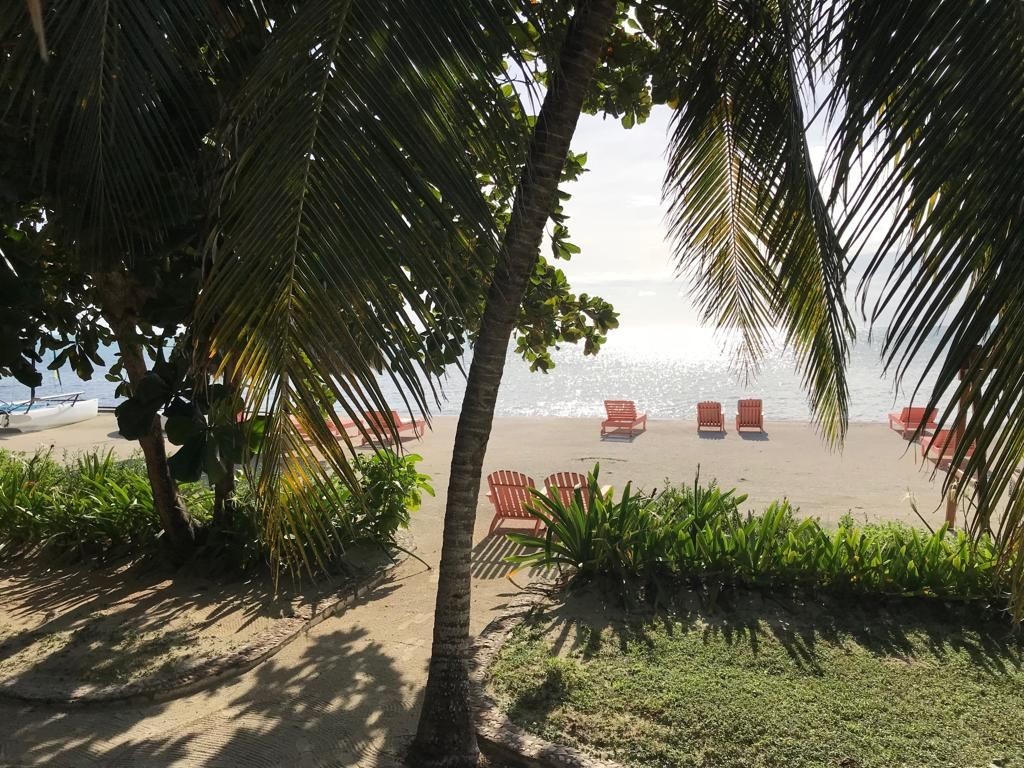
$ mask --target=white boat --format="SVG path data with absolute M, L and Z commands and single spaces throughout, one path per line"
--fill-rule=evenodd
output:
M 83 400 L 81 392 L 72 393 L 42 397 L 34 397 L 28 400 L 9 403 L 0 400 L 0 429 L 10 429 L 22 432 L 32 432 L 76 423 L 96 417 L 98 413 L 98 399 Z

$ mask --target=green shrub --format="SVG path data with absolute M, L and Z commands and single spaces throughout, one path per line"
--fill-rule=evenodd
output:
M 28 458 L 0 450 L 0 555 L 30 548 L 65 557 L 105 559 L 127 555 L 136 556 L 155 551 L 161 532 L 144 463 L 140 459 L 116 460 L 111 453 L 86 453 L 69 463 L 60 463 L 47 451 Z M 319 509 L 318 520 L 325 535 L 343 548 L 353 542 L 368 541 L 385 546 L 394 544 L 397 531 L 409 525 L 409 513 L 419 507 L 423 493 L 433 493 L 428 477 L 415 470 L 419 455 L 399 456 L 383 451 L 371 456 L 358 456 L 355 464 L 362 492 L 356 497 L 337 478 L 330 509 Z M 239 480 L 228 525 L 212 529 L 213 490 L 201 483 L 183 483 L 178 487 L 190 511 L 202 528 L 200 556 L 226 559 L 235 568 L 248 569 L 270 562 L 271 554 L 259 513 L 260 506 L 247 482 Z M 344 503 L 338 508 L 332 503 L 340 497 Z
M 384 547 L 395 546 L 397 532 L 408 527 L 411 513 L 420 507 L 423 493 L 434 495 L 429 476 L 418 472 L 416 465 L 423 458 L 414 454 L 399 456 L 389 451 L 379 451 L 374 454 L 355 456 L 354 465 L 360 481 L 360 494 L 355 496 L 340 478 L 333 478 L 330 491 L 311 485 L 304 498 L 291 500 L 292 515 L 289 523 L 293 529 L 303 527 L 314 535 L 297 536 L 290 532 L 268 532 L 263 528 L 260 507 L 254 490 L 244 481 L 239 483 L 233 499 L 234 512 L 228 529 L 211 530 L 204 549 L 208 555 L 228 559 L 236 568 L 249 569 L 257 565 L 268 565 L 274 570 L 297 571 L 329 567 L 332 558 L 344 555 L 345 548 L 355 543 L 369 543 Z M 279 537 L 277 541 L 268 540 L 275 535 Z
M 619 499 L 600 494 L 597 469 L 588 476 L 588 488 L 578 490 L 571 504 L 536 493 L 535 513 L 548 527 L 541 535 L 509 534 L 512 540 L 529 551 L 508 559 L 520 565 L 570 567 L 578 580 L 610 577 L 616 580 L 633 579 L 662 584 L 668 579 L 773 587 L 800 586 L 838 591 L 966 598 L 995 597 L 999 590 L 997 575 L 998 552 L 990 537 L 974 541 L 964 532 L 926 532 L 898 523 L 858 526 L 848 519 L 835 531 L 825 530 L 816 519 L 797 520 L 788 502 L 774 502 L 762 514 L 740 514 L 739 507 L 747 497 L 695 482 L 691 488 L 671 488 L 654 497 L 634 494 L 628 484 Z
M 357 455 L 355 466 L 361 477 L 362 499 L 351 499 L 348 511 L 354 529 L 359 536 L 378 543 L 394 544 L 397 530 L 409 528 L 410 514 L 421 506 L 423 494 L 434 495 L 429 476 L 419 472 L 415 466 L 423 458 L 415 454 L 400 456 L 390 451 L 379 451 L 370 456 Z
M 39 453 L 28 459 L 0 452 L 0 551 L 33 546 L 54 553 L 100 558 L 152 548 L 160 531 L 159 521 L 153 508 L 152 493 L 144 470 L 138 462 L 118 462 L 109 454 L 88 454 L 78 457 L 73 465 L 66 466 L 54 460 L 49 453 Z
M 596 471 L 590 475 L 584 504 L 582 489 L 576 489 L 573 502 L 567 506 L 560 500 L 535 491 L 535 515 L 545 522 L 546 529 L 542 538 L 524 534 L 507 534 L 513 541 L 539 550 L 533 554 L 509 558 L 514 562 L 526 564 L 550 564 L 573 567 L 583 577 L 614 574 L 624 578 L 645 570 L 646 564 L 639 561 L 657 548 L 647 538 L 657 533 L 650 525 L 644 500 L 631 495 L 631 487 L 628 483 L 619 501 L 601 493 Z

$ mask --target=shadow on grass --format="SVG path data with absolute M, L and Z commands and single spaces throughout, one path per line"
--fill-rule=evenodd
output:
M 359 626 L 328 631 L 324 628 L 237 680 L 182 699 L 151 705 L 106 705 L 71 710 L 0 703 L 0 715 L 5 721 L 4 739 L 0 742 L 0 763 L 48 765 L 57 768 L 82 765 L 125 766 L 166 766 L 180 764 L 210 766 L 290 765 L 303 766 L 394 765 L 407 747 L 419 705 L 419 694 L 407 686 L 393 658 Z M 363 600 L 385 600 L 394 586 L 385 584 Z
M 495 688 L 513 721 L 542 736 L 635 765 L 954 765 L 1015 765 L 1020 761 L 1021 681 L 1024 677 L 1024 645 L 1005 621 L 985 618 L 977 608 L 924 599 L 816 597 L 731 590 L 713 596 L 677 587 L 673 602 L 656 608 L 611 597 L 622 591 L 594 586 L 566 595 L 563 603 L 531 617 L 494 667 Z
M 586 659 L 596 655 L 605 641 L 617 642 L 620 652 L 638 644 L 652 647 L 648 627 L 655 622 L 665 633 L 700 631 L 705 644 L 721 638 L 727 645 L 746 644 L 755 655 L 766 634 L 783 646 L 796 667 L 806 672 L 819 674 L 818 651 L 821 644 L 835 646 L 848 639 L 878 657 L 906 660 L 916 652 L 912 636 L 940 661 L 953 652 L 964 652 L 984 674 L 997 675 L 1024 670 L 1024 649 L 1005 622 L 983 617 L 975 606 L 921 598 L 870 598 L 859 596 L 802 597 L 731 588 L 712 596 L 683 588 L 670 603 L 654 608 L 645 604 L 627 604 L 620 598 L 608 598 L 616 592 L 590 585 L 533 621 L 548 635 L 554 654 L 575 653 Z

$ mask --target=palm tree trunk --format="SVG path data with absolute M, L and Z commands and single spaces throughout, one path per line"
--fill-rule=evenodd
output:
M 166 448 L 159 416 L 155 415 L 147 433 L 138 440 L 143 453 L 154 500 L 154 506 L 158 514 L 164 534 L 173 556 L 179 560 L 190 554 L 195 542 L 195 530 L 194 523 L 181 498 L 167 462 Z M 147 369 L 141 349 L 137 344 L 123 343 L 115 328 L 115 334 L 118 338 L 121 355 L 130 383 L 134 386 L 145 374 Z
M 412 766 L 475 766 L 479 756 L 469 691 L 468 664 L 471 577 L 470 564 L 476 511 L 482 468 L 510 337 L 538 255 L 546 222 L 554 205 L 558 183 L 582 107 L 583 100 L 614 17 L 617 0 L 578 0 L 560 55 L 558 71 L 554 72 L 534 130 L 527 162 L 517 188 L 512 214 L 505 232 L 473 356 L 455 439 L 445 517 L 431 660 L 418 731 L 409 755 Z
M 195 542 L 195 525 L 179 494 L 167 461 L 166 448 L 159 416 L 155 415 L 148 432 L 138 440 L 144 456 L 154 501 L 167 544 L 176 559 L 182 559 L 192 552 Z M 134 390 L 148 370 L 142 348 L 137 338 L 135 326 L 137 306 L 142 303 L 141 288 L 134 280 L 120 273 L 109 273 L 97 277 L 96 292 L 99 306 L 117 341 L 129 384 Z
M 214 528 L 221 531 L 230 529 L 234 518 L 235 508 L 233 497 L 236 485 L 235 478 L 235 464 L 230 464 L 223 478 L 214 484 L 214 499 L 212 517 L 212 524 Z

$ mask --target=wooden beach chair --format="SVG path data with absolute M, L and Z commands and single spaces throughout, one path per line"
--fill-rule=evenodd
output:
M 565 506 L 571 505 L 574 500 L 575 489 L 580 487 L 584 511 L 588 506 L 588 479 L 586 475 L 575 472 L 558 472 L 548 476 L 544 481 L 545 489 L 550 497 L 560 499 Z
M 536 488 L 535 480 L 522 473 L 509 470 L 500 470 L 487 475 L 488 491 L 487 498 L 496 510 L 487 535 L 492 535 L 503 520 L 518 520 L 532 523 L 535 535 L 543 525 L 541 520 L 530 513 L 528 508 L 533 499 L 531 489 Z
M 742 399 L 738 401 L 736 417 L 736 431 L 739 432 L 744 429 L 755 429 L 764 433 L 763 411 L 761 399 Z
M 922 457 L 932 461 L 941 469 L 948 469 L 952 463 L 953 457 L 957 450 L 957 440 L 955 430 L 947 429 L 937 430 L 933 435 L 920 437 L 920 441 Z M 972 457 L 974 446 L 970 445 L 962 458 L 966 459 Z
M 937 427 L 937 410 L 921 407 L 904 407 L 901 411 L 890 413 L 888 418 L 890 429 L 900 432 L 901 436 L 906 439 L 912 437 L 920 429 L 922 433 L 927 430 L 934 431 Z
M 333 421 L 328 418 L 324 418 L 325 424 L 332 435 L 341 442 L 345 436 L 351 441 L 358 440 L 361 436 L 357 432 L 353 433 L 351 430 L 357 430 L 358 426 L 354 421 L 346 420 L 341 422 L 341 427 L 344 432 L 340 431 Z M 310 444 L 314 442 L 312 437 L 295 415 L 290 415 L 289 420 L 304 442 Z
M 393 442 L 397 431 L 399 437 L 406 432 L 412 432 L 413 436 L 418 439 L 423 433 L 425 421 L 413 419 L 407 422 L 403 421 L 397 411 L 391 410 L 390 414 L 391 424 L 384 412 L 376 411 L 364 413 L 366 432 L 371 436 L 375 437 L 383 442 Z M 365 435 L 364 442 L 369 442 Z
M 607 418 L 601 423 L 601 436 L 603 437 L 610 432 L 617 433 L 624 430 L 628 432 L 630 439 L 636 433 L 646 431 L 647 413 L 637 414 L 635 402 L 622 400 L 604 400 Z
M 705 429 L 715 429 L 724 433 L 725 432 L 724 417 L 721 404 L 716 401 L 702 401 L 697 404 L 697 430 L 699 432 Z

